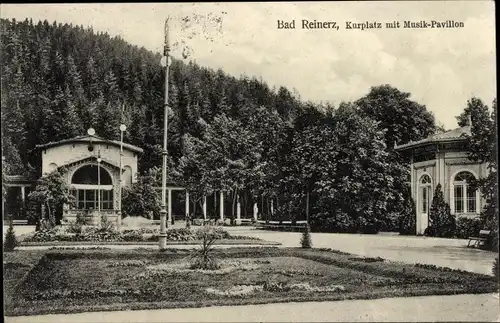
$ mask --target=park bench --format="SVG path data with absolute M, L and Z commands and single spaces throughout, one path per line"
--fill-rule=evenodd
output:
M 469 237 L 468 247 L 471 247 L 471 243 L 473 240 L 474 242 L 473 246 L 479 247 L 480 245 L 485 243 L 491 233 L 491 231 L 489 230 L 480 230 L 478 237 Z
M 277 221 L 264 221 L 260 220 L 254 225 L 259 229 L 269 230 L 286 231 L 301 231 L 305 226 L 307 222 L 308 221 L 297 221 L 293 225 L 291 221 L 281 221 L 283 222 Z

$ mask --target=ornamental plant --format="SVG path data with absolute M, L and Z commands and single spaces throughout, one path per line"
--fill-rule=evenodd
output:
M 193 253 L 192 257 L 194 260 L 191 265 L 191 269 L 195 269 L 214 270 L 221 268 L 214 257 L 213 258 L 212 251 L 214 250 L 213 246 L 216 240 L 220 238 L 220 233 L 216 228 L 209 226 L 204 226 L 196 232 L 197 237 L 201 240 L 200 248 Z
M 304 248 L 311 248 L 312 246 L 310 230 L 310 228 L 309 224 L 307 224 L 304 229 L 301 239 L 301 247 Z
M 11 219 L 8 230 L 5 237 L 4 248 L 5 251 L 13 251 L 18 244 L 18 242 L 16 238 L 14 229 L 13 225 L 13 221 Z
M 433 198 L 429 215 L 431 225 L 428 231 L 428 235 L 440 237 L 453 237 L 455 233 L 456 228 L 456 224 L 455 217 L 451 214 L 449 205 L 444 201 L 443 193 L 441 188 L 441 184 L 438 184 L 436 187 Z

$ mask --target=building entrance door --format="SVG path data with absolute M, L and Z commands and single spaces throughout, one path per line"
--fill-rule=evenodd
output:
M 431 202 L 432 190 L 432 181 L 429 175 L 425 174 L 421 178 L 419 182 L 418 200 L 417 234 L 424 234 L 425 230 L 429 225 L 429 214 Z

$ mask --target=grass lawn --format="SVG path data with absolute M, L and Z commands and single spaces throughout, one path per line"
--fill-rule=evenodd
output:
M 70 250 L 18 251 L 5 254 L 4 262 L 5 300 L 5 316 L 113 310 L 193 307 L 299 301 L 316 301 L 378 298 L 396 296 L 436 295 L 495 292 L 499 289 L 494 277 L 444 268 L 388 262 L 382 259 L 364 258 L 331 250 L 261 247 L 257 248 L 233 248 L 214 251 L 214 255 L 220 265 L 220 269 L 213 271 L 189 269 L 191 251 L 171 249 L 163 252 L 152 250 Z

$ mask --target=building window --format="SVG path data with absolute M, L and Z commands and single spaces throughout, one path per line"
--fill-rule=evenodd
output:
M 98 194 L 96 189 L 76 189 L 71 192 L 75 199 L 75 203 L 76 209 L 81 210 L 91 210 L 98 209 Z M 100 190 L 101 196 L 100 202 L 102 210 L 108 210 L 113 209 L 113 190 Z
M 462 171 L 455 176 L 453 184 L 454 186 L 453 192 L 454 194 L 454 209 L 456 214 L 465 213 L 476 213 L 477 209 L 476 207 L 477 201 L 477 190 L 472 188 L 471 183 L 475 178 L 473 174 L 466 171 Z
M 455 185 L 454 193 L 455 195 L 455 213 L 463 213 L 464 211 L 464 187 L 461 185 Z
M 72 190 L 72 193 L 75 198 L 75 207 L 79 210 L 99 210 L 99 191 L 100 193 L 100 210 L 113 210 L 113 195 L 112 180 L 110 174 L 102 166 L 99 173 L 96 164 L 82 166 L 72 176 L 71 184 L 75 184 L 76 187 Z

